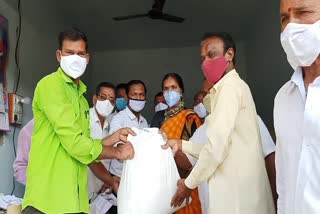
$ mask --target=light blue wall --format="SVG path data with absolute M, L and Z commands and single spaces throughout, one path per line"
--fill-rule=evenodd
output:
M 43 76 L 56 69 L 57 64 L 55 59 L 56 39 L 56 33 L 50 34 L 44 34 L 39 27 L 37 28 L 33 25 L 23 18 L 22 21 L 21 45 L 19 54 L 21 71 L 21 76 L 19 89 L 17 93 L 23 96 L 27 96 L 32 98 L 34 89 L 38 80 Z M 10 127 L 11 131 L 1 135 L 0 152 L 0 193 L 10 194 L 13 186 L 12 182 L 13 172 L 12 164 L 14 159 L 12 139 L 13 127 Z M 0 14 L 5 16 L 9 21 L 9 60 L 7 70 L 7 81 L 8 91 L 12 93 L 17 72 L 14 60 L 14 50 L 16 42 L 16 29 L 18 21 L 18 15 L 15 8 L 4 1 L 0 0 Z M 23 124 L 27 123 L 32 117 L 31 105 L 24 105 L 24 113 Z M 16 182 L 16 188 L 14 193 L 18 196 L 22 197 L 24 190 L 23 186 Z M 17 139 L 18 134 L 21 127 L 16 127 L 15 144 Z M 43 23 L 47 22 L 44 18 Z

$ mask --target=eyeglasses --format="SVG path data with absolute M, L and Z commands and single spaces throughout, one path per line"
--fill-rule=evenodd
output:
M 98 93 L 97 96 L 97 97 L 100 101 L 109 100 L 112 105 L 115 105 L 115 99 L 112 97 L 111 97 L 108 95 L 102 93 Z

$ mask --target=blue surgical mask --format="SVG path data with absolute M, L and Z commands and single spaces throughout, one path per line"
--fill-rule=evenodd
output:
M 120 97 L 118 98 L 116 98 L 116 108 L 120 111 L 126 108 L 127 104 L 126 100 L 124 99 L 126 98 Z
M 170 90 L 166 92 L 165 91 L 164 96 L 165 100 L 169 107 L 171 107 L 175 105 L 179 102 L 181 98 L 181 94 L 175 91 L 171 90 Z

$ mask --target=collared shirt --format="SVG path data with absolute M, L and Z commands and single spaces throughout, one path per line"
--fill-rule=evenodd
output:
M 320 172 L 320 116 L 320 77 L 316 78 L 313 83 L 309 84 L 307 93 L 304 85 L 302 69 L 298 68 L 294 73 L 290 81 L 285 84 L 276 95 L 274 107 L 274 125 L 277 139 L 276 150 L 277 191 L 278 193 L 278 214 L 316 214 L 320 213 L 320 188 L 319 184 Z
M 89 107 L 87 101 L 83 95 L 86 90 L 86 86 L 80 81 L 77 86 L 60 68 L 55 72 L 48 75 L 39 81 L 35 90 L 32 108 L 34 116 L 34 129 L 31 141 L 31 146 L 27 171 L 27 180 L 25 193 L 23 201 L 23 207 L 32 206 L 42 212 L 51 214 L 62 213 L 67 213 L 88 212 L 88 198 L 86 189 L 87 181 L 87 165 L 96 159 L 102 151 L 102 147 L 101 140 L 94 140 L 89 137 Z
M 275 152 L 275 144 L 271 136 L 269 131 L 263 121 L 259 115 L 257 115 L 259 131 L 260 131 L 261 140 L 263 153 L 265 158 L 270 154 Z
M 106 118 L 108 122 L 108 124 L 110 124 L 113 117 L 115 115 L 119 112 L 115 111 L 114 112 L 107 116 L 107 118 Z
M 211 114 L 207 117 L 208 127 L 206 131 L 207 138 L 207 142 L 204 144 L 195 143 L 184 141 L 182 145 L 183 152 L 200 157 L 190 174 L 185 181 L 186 186 L 192 189 L 204 181 L 208 181 L 209 189 L 209 213 L 212 214 L 222 213 L 227 214 L 274 214 L 274 208 L 271 190 L 265 167 L 258 127 L 255 107 L 250 90 L 246 83 L 240 78 L 235 70 L 231 70 L 210 90 L 211 108 Z
M 99 119 L 98 114 L 94 107 L 91 107 L 89 111 L 90 120 L 89 124 L 90 132 L 90 137 L 94 139 L 102 139 L 108 136 L 109 132 L 109 122 L 107 118 L 105 118 L 104 123 L 102 128 L 101 123 Z
M 97 112 L 93 106 L 89 111 L 90 119 L 89 125 L 90 129 L 90 137 L 94 139 L 102 139 L 108 136 L 109 130 L 109 123 L 107 117 L 104 121 L 104 124 L 102 128 Z M 89 199 L 91 199 L 93 195 L 94 195 L 99 192 L 103 184 L 103 182 L 95 176 L 88 166 L 88 175 L 87 190 Z M 101 161 L 107 170 L 109 170 L 110 161 L 112 161 L 109 159 L 103 159 L 105 160 L 101 160 Z
M 17 155 L 15 160 L 13 164 L 14 171 L 14 175 L 17 181 L 22 184 L 26 185 L 26 170 L 28 163 L 28 156 L 29 154 L 31 137 L 34 125 L 34 120 L 32 119 L 20 130 L 18 138 L 17 149 Z
M 275 145 L 269 132 L 267 128 L 264 123 L 260 117 L 261 116 L 257 116 L 258 120 L 258 122 L 261 138 L 262 147 L 265 159 L 269 154 L 274 153 L 275 149 Z M 202 182 L 198 188 L 200 201 L 201 201 L 201 208 L 203 212 L 204 213 L 208 213 L 209 201 L 209 190 L 207 182 Z M 189 140 L 194 143 L 204 143 L 207 141 L 207 137 L 206 132 L 208 125 L 206 119 L 203 124 L 198 128 L 197 129 Z M 193 167 L 196 164 L 197 158 L 188 154 L 186 154 L 189 160 Z
M 125 108 L 125 109 L 119 112 L 115 115 L 113 117 L 110 124 L 110 130 L 109 134 L 112 134 L 121 128 L 129 127 L 130 128 L 134 127 L 137 128 L 141 129 L 149 127 L 148 126 L 148 124 L 145 118 L 140 114 L 139 119 L 134 115 L 128 107 Z M 110 168 L 110 173 L 119 177 L 121 176 L 123 164 L 123 161 L 122 161 L 114 159 L 111 161 Z

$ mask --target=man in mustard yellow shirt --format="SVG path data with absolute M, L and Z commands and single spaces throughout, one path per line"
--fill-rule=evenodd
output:
M 250 90 L 246 83 L 241 79 L 235 69 L 235 60 L 236 46 L 231 36 L 226 33 L 213 33 L 206 36 L 201 45 L 202 70 L 208 82 L 214 84 L 209 93 L 204 100 L 205 106 L 211 114 L 206 118 L 208 125 L 206 132 L 208 141 L 204 144 L 194 143 L 175 139 L 169 140 L 167 144 L 164 148 L 168 146 L 172 147 L 174 152 L 180 150 L 193 156 L 198 157 L 198 161 L 187 178 L 178 181 L 178 188 L 172 200 L 172 206 L 180 205 L 184 199 L 188 197 L 192 189 L 196 188 L 202 182 L 207 181 L 209 186 L 209 214 L 275 214 L 271 191 L 265 167 L 257 121 L 257 116 L 254 104 Z
M 100 140 L 90 138 L 89 127 L 89 107 L 84 95 L 86 91 L 86 87 L 80 79 L 80 77 L 84 72 L 89 59 L 87 39 L 83 33 L 76 29 L 72 29 L 59 33 L 59 48 L 56 52 L 57 59 L 60 63 L 58 70 L 46 76 L 38 82 L 34 94 L 34 98 L 32 106 L 34 117 L 34 129 L 31 142 L 31 148 L 29 156 L 29 161 L 27 169 L 27 180 L 25 193 L 23 201 L 23 213 L 46 213 L 50 214 L 67 213 L 88 213 L 88 198 L 86 189 L 87 179 L 87 164 L 99 159 L 129 159 L 133 157 L 134 153 L 132 145 L 128 142 L 121 146 L 113 147 L 112 145 L 119 141 L 127 142 L 127 136 L 129 133 L 134 135 L 133 131 L 127 128 L 121 129 L 108 137 Z

